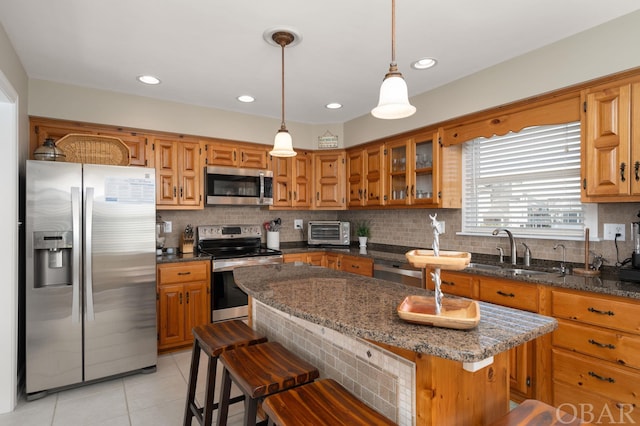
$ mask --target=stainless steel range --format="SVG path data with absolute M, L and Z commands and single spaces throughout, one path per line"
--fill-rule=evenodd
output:
M 212 318 L 213 322 L 248 316 L 248 297 L 236 284 L 233 277 L 233 270 L 237 267 L 270 264 L 278 264 L 283 262 L 282 251 L 261 247 L 262 229 L 261 225 L 208 225 L 196 227 L 197 251 L 212 256 L 212 289 L 211 296 Z

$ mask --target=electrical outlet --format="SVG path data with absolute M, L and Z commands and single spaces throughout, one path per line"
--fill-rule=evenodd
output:
M 625 224 L 616 224 L 604 223 L 604 240 L 612 240 L 617 239 L 617 241 L 625 241 Z M 616 239 L 616 234 L 621 234 L 617 237 Z
M 170 221 L 165 221 L 164 224 L 164 232 L 167 233 L 171 233 L 172 231 L 172 222 Z
M 295 219 L 294 222 L 294 229 L 301 230 L 303 229 L 303 219 Z

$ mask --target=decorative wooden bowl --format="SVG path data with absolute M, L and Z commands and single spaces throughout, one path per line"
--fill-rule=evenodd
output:
M 441 310 L 440 314 L 436 314 L 435 298 L 432 296 L 411 295 L 406 297 L 397 309 L 398 314 L 401 319 L 411 323 L 456 329 L 471 329 L 477 326 L 480 320 L 480 308 L 476 301 L 465 299 L 459 299 L 443 298 Z
M 471 258 L 471 254 L 468 252 L 446 251 L 439 251 L 439 256 L 435 256 L 433 250 L 415 249 L 406 253 L 406 257 L 411 265 L 415 267 L 422 268 L 430 267 L 431 268 L 439 268 L 447 270 L 461 270 L 465 268 L 469 265 Z

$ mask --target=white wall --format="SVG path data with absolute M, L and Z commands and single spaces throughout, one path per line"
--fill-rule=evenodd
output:
M 18 273 L 19 246 L 18 241 L 19 194 L 19 169 L 21 173 L 28 145 L 28 118 L 26 113 L 27 87 L 27 76 L 1 25 L 0 27 L 0 144 L 3 154 L 0 158 L 0 180 L 3 184 L 3 203 L 0 209 L 0 236 L 0 254 L 0 306 L 0 369 L 0 413 L 9 412 L 15 407 L 17 397 L 18 303 L 19 284 Z
M 350 146 L 436 123 L 453 118 L 577 84 L 610 74 L 640 66 L 640 12 L 635 12 L 612 21 L 461 79 L 410 100 L 417 109 L 416 115 L 400 120 L 378 120 L 367 114 L 344 124 L 345 139 Z

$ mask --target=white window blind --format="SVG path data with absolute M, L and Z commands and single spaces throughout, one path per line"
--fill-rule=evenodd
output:
M 488 138 L 478 138 L 464 144 L 464 155 L 463 180 L 464 184 L 462 233 L 488 234 L 498 227 L 505 227 L 522 235 L 582 237 L 585 223 L 585 210 L 580 200 L 580 122 L 530 127 L 519 132 Z

